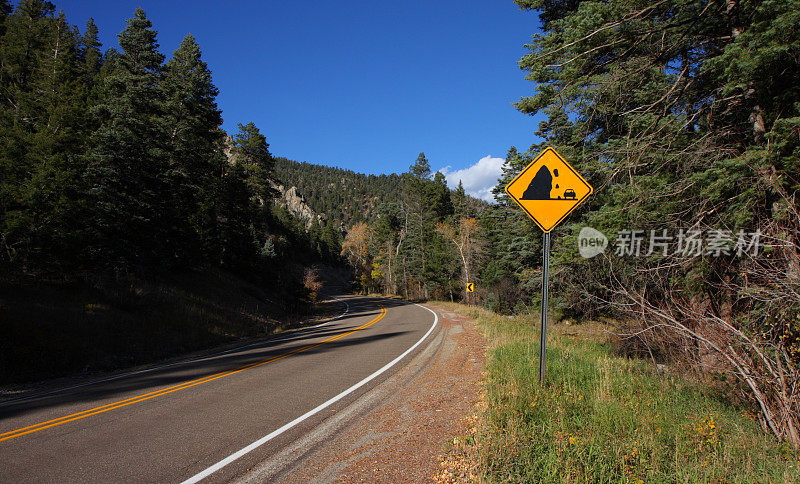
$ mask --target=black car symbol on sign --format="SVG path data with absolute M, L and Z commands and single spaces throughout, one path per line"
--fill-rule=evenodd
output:
M 576 194 L 574 190 L 572 189 L 567 189 L 564 193 L 564 198 L 567 199 L 573 199 L 573 201 L 576 197 Z

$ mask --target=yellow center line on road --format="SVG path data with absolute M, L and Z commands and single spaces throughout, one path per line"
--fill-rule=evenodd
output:
M 317 343 L 298 348 L 283 354 L 233 370 L 229 370 L 192 380 L 156 391 L 140 395 L 83 411 L 0 434 L 0 442 L 12 439 L 77 420 L 102 413 L 136 403 L 212 381 L 250 369 L 300 353 L 304 352 L 330 342 L 338 340 L 359 331 L 370 327 L 382 319 L 387 311 L 385 307 L 378 305 L 380 309 L 379 315 L 370 321 L 346 333 L 327 338 Z

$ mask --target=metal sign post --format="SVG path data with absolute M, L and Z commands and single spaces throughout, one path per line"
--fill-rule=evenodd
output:
M 543 385 L 545 378 L 546 354 L 546 341 L 548 317 L 548 299 L 550 232 L 562 221 L 581 203 L 593 193 L 593 189 L 579 173 L 563 158 L 552 147 L 548 147 L 529 164 L 505 187 L 505 191 L 543 231 L 543 261 L 539 380 Z
M 546 356 L 546 343 L 548 316 L 548 297 L 550 246 L 550 233 L 546 231 L 543 235 L 543 256 L 542 289 L 541 316 L 540 350 L 539 355 L 539 382 L 544 385 L 545 378 Z

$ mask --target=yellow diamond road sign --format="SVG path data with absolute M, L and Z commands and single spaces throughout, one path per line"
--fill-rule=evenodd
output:
M 549 232 L 554 228 L 572 211 L 593 192 L 593 189 L 553 148 L 549 147 L 543 152 L 506 186 L 505 191 L 513 200 L 519 204 L 531 219 L 545 232 Z

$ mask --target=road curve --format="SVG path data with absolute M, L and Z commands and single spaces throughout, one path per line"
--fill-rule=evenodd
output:
M 32 398 L 0 403 L 0 482 L 166 482 L 227 481 L 243 474 L 250 468 L 302 437 L 402 366 L 429 341 L 437 317 L 424 307 L 393 299 L 351 296 L 342 298 L 348 312 L 330 322 L 236 350 L 133 373 Z

